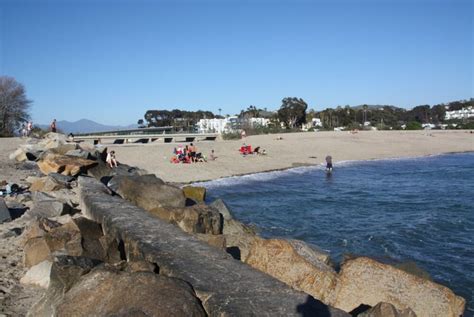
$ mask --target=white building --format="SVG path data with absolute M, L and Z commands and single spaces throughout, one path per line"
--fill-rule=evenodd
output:
M 242 125 L 247 124 L 253 127 L 264 127 L 268 126 L 269 119 L 263 118 L 253 118 L 245 119 L 241 119 L 236 116 L 232 116 L 227 118 L 219 119 L 200 119 L 196 126 L 199 133 L 220 133 L 218 134 L 233 132 L 237 131 L 241 129 Z
M 472 106 L 468 106 L 470 107 L 459 109 L 461 110 L 447 111 L 446 110 L 445 116 L 445 120 L 458 119 L 465 119 L 469 118 L 474 117 L 474 109 Z

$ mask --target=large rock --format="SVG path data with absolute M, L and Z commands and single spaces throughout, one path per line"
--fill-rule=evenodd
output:
M 287 240 L 298 254 L 312 263 L 318 263 L 322 262 L 323 263 L 331 266 L 332 264 L 329 253 L 316 246 L 312 245 L 310 246 L 306 243 L 300 240 L 291 239 Z
M 230 210 L 223 200 L 219 198 L 212 202 L 210 205 L 211 206 L 218 210 L 222 215 L 224 219 L 224 221 L 233 219 Z
M 51 250 L 43 236 L 38 238 L 31 239 L 26 242 L 24 246 L 24 257 L 23 261 L 25 266 L 29 268 L 42 262 L 46 260 L 51 260 Z
M 80 174 L 78 173 L 84 172 L 98 163 L 92 160 L 82 159 L 82 158 L 50 153 L 46 153 L 38 163 L 39 168 L 44 174 L 55 173 L 59 173 L 65 175 L 69 175 L 74 176 Z
M 61 226 L 53 228 L 44 237 L 45 240 L 49 248 L 51 253 L 57 251 L 61 250 L 65 251 L 69 255 L 76 256 L 80 256 L 83 254 L 82 241 L 82 235 L 80 230 L 76 223 L 72 222 L 69 222 Z
M 246 234 L 224 234 L 226 242 L 226 251 L 235 259 L 244 262 L 247 260 L 252 245 L 256 240 L 261 238 L 256 235 Z
M 146 272 L 130 273 L 113 271 L 102 269 L 97 269 L 82 277 L 79 282 L 66 293 L 63 299 L 57 306 L 54 316 L 174 316 L 207 316 L 191 287 L 184 281 Z
M 28 158 L 25 151 L 23 149 L 19 148 L 9 155 L 9 159 L 19 161 L 17 162 L 22 162 L 28 160 Z
M 88 175 L 93 177 L 98 180 L 99 180 L 105 184 L 107 184 L 112 177 L 119 176 L 137 176 L 149 174 L 147 171 L 121 163 L 115 168 L 111 168 L 100 158 L 96 160 L 97 165 L 87 170 Z M 100 153 L 96 154 L 96 155 L 100 156 Z
M 193 186 L 186 186 L 182 188 L 184 193 L 185 197 L 192 200 L 197 203 L 204 203 L 206 195 L 206 189 L 205 187 Z
M 50 149 L 51 152 L 56 154 L 65 155 L 66 155 L 67 152 L 76 150 L 77 148 L 77 144 L 73 143 L 65 143 L 67 144 L 62 144 L 57 147 Z
M 45 270 L 43 277 L 47 282 L 49 286 L 47 290 L 43 295 L 38 302 L 34 304 L 27 314 L 28 317 L 47 316 L 54 316 L 57 304 L 63 299 L 65 293 L 78 281 L 81 276 L 90 272 L 92 268 L 96 266 L 99 262 L 83 257 L 75 257 L 64 255 L 55 255 L 49 269 L 49 272 Z
M 203 204 L 198 204 L 189 207 L 177 208 L 156 207 L 148 210 L 154 215 L 166 221 L 177 225 L 184 231 L 190 233 L 220 234 L 222 234 L 222 219 L 220 214 L 213 208 Z
M 30 211 L 28 213 L 36 217 L 45 217 L 47 218 L 60 216 L 65 214 L 72 213 L 73 209 L 69 204 L 53 198 L 54 199 L 42 200 L 36 200 L 34 201 Z
M 186 200 L 182 189 L 172 185 L 164 184 L 162 180 L 152 175 L 143 175 L 145 176 L 121 177 L 114 177 L 108 184 L 113 188 L 115 188 L 115 192 L 125 199 L 146 210 L 150 211 L 155 208 L 163 207 L 164 208 L 171 207 L 180 208 L 185 206 Z
M 27 285 L 31 285 L 38 286 L 42 288 L 48 288 L 50 283 L 50 277 L 52 262 L 47 260 L 45 260 L 31 267 L 26 273 L 20 280 L 20 283 Z
M 74 224 L 79 228 L 82 238 L 82 248 L 83 250 L 82 255 L 90 258 L 99 260 L 104 261 L 107 259 L 107 247 L 103 244 L 102 237 L 104 236 L 102 230 L 101 225 L 93 221 L 83 217 L 78 217 L 80 218 L 73 219 Z
M 391 304 L 382 302 L 371 308 L 363 313 L 359 314 L 358 317 L 417 317 L 415 313 L 409 308 L 402 310 L 398 310 Z
M 30 225 L 28 229 L 24 232 L 22 236 L 24 252 L 24 265 L 27 267 L 31 267 L 45 260 L 52 261 L 52 254 L 57 251 L 61 251 L 74 256 L 79 256 L 83 254 L 82 241 L 82 236 L 79 228 L 73 221 L 62 225 L 56 222 L 45 219 L 40 219 L 40 220 Z
M 21 149 L 25 152 L 28 159 L 29 160 L 35 160 L 41 156 L 41 155 L 45 150 L 45 148 L 39 144 L 35 144 L 34 142 L 33 144 L 29 143 L 31 144 L 26 144 L 20 145 L 20 149 Z
M 420 278 L 401 270 L 365 257 L 360 257 L 343 263 L 334 299 L 331 304 L 346 311 L 351 311 L 362 304 L 374 306 L 380 302 L 390 303 L 400 310 L 411 308 L 419 317 L 428 316 L 436 316 L 455 317 L 463 315 L 465 304 L 465 299 L 456 295 L 448 288 L 425 279 Z
M 0 223 L 2 223 L 6 221 L 10 221 L 11 220 L 11 216 L 7 206 L 3 198 L 0 198 Z
M 224 218 L 223 227 L 223 234 L 232 235 L 240 235 L 244 234 L 255 235 L 256 233 L 255 229 L 249 226 L 244 224 L 239 221 L 234 219 L 226 220 Z
M 321 261 L 312 253 L 305 249 L 305 252 L 299 252 L 289 241 L 274 239 L 265 240 L 263 239 L 256 239 L 253 244 L 246 261 L 246 263 L 282 281 L 296 289 L 303 291 L 326 303 L 332 300 L 332 295 L 337 283 L 337 275 L 333 268 Z
M 226 250 L 226 239 L 224 235 L 203 234 L 195 234 L 195 235 L 198 239 L 207 243 L 208 244 L 224 251 Z
M 81 149 L 75 149 L 66 152 L 65 155 L 71 156 L 78 157 L 86 159 L 91 159 L 91 157 L 90 153 Z
M 64 134 L 51 132 L 44 135 L 43 140 L 38 143 L 38 145 L 44 147 L 45 149 L 49 149 L 56 148 L 62 145 L 67 143 L 67 138 Z
M 163 180 L 157 177 L 153 174 L 148 174 L 144 175 L 115 175 L 106 183 L 107 187 L 117 194 L 121 189 L 122 190 L 131 183 L 136 184 L 140 183 L 141 184 L 149 186 L 160 186 L 166 184 Z
M 33 192 L 36 191 L 48 192 L 55 191 L 66 188 L 68 188 L 68 187 L 65 183 L 57 181 L 56 179 L 50 176 L 46 176 L 37 180 L 32 183 L 29 189 Z

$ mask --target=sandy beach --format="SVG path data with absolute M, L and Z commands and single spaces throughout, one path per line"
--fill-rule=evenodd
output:
M 222 140 L 197 142 L 198 151 L 208 156 L 213 148 L 218 159 L 206 163 L 186 164 L 171 164 L 172 150 L 181 143 L 162 143 L 118 145 L 106 145 L 116 151 L 118 161 L 145 169 L 168 182 L 185 183 L 217 179 L 225 177 L 283 169 L 305 165 L 323 165 L 326 155 L 331 155 L 337 169 L 337 162 L 351 160 L 364 160 L 424 156 L 444 153 L 474 151 L 474 134 L 469 131 L 441 131 L 370 131 L 353 134 L 346 132 L 314 132 L 264 135 L 249 136 L 242 140 Z M 266 150 L 267 155 L 251 155 L 243 156 L 239 154 L 238 150 L 244 142 L 254 148 L 258 146 Z

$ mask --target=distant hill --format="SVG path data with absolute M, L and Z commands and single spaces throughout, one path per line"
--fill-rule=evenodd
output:
M 57 128 L 66 134 L 71 133 L 85 133 L 107 131 L 112 130 L 129 129 L 133 129 L 138 128 L 138 124 L 133 124 L 126 126 L 118 126 L 104 125 L 93 121 L 88 119 L 80 119 L 80 120 L 73 122 L 63 120 L 61 121 L 57 121 Z M 43 129 L 49 129 L 49 125 L 39 124 L 38 126 Z

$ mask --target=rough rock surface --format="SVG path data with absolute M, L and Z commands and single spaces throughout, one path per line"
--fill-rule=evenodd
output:
M 363 313 L 359 314 L 358 317 L 417 317 L 415 313 L 409 308 L 402 310 L 397 310 L 392 304 L 381 302 L 376 305 Z
M 226 251 L 235 259 L 240 261 L 245 262 L 248 257 L 252 245 L 256 240 L 261 238 L 256 235 L 246 234 L 224 234 L 226 241 Z
M 34 192 L 36 191 L 49 192 L 56 191 L 62 189 L 68 188 L 67 184 L 64 183 L 57 180 L 54 177 L 48 176 L 41 178 L 33 182 L 30 187 L 30 191 Z
M 365 257 L 360 257 L 343 263 L 339 278 L 335 299 L 331 304 L 346 311 L 350 311 L 362 304 L 374 306 L 380 302 L 387 302 L 399 309 L 411 308 L 418 317 L 431 316 L 457 317 L 463 314 L 466 301 L 461 297 L 457 296 L 448 288 L 405 272 L 401 270 Z
M 27 272 L 24 277 L 21 278 L 20 281 L 22 284 L 38 286 L 44 288 L 49 288 L 51 270 L 52 262 L 45 260 L 31 267 Z
M 166 221 L 177 225 L 184 231 L 190 233 L 206 233 L 215 235 L 222 234 L 222 221 L 220 213 L 213 208 L 203 204 L 193 205 L 194 206 L 180 208 L 160 207 L 149 210 L 152 214 Z
M 225 220 L 229 220 L 233 219 L 230 210 L 223 200 L 221 199 L 217 199 L 209 205 L 215 208 L 221 213 L 224 219 Z
M 191 287 L 186 283 L 180 280 L 146 272 L 130 273 L 101 269 L 97 269 L 82 277 L 65 295 L 63 300 L 58 304 L 55 316 L 165 316 L 206 316 L 205 312 Z
M 186 186 L 182 188 L 182 189 L 186 198 L 190 199 L 197 203 L 204 203 L 206 195 L 206 189 L 205 187 L 195 186 Z
M 121 163 L 116 168 L 112 168 L 108 167 L 104 160 L 100 159 L 101 155 L 100 153 L 95 153 L 99 157 L 97 160 L 97 165 L 87 170 L 87 174 L 92 177 L 97 178 L 95 179 L 102 181 L 105 185 L 111 177 L 116 176 L 136 176 L 149 174 L 147 171 Z
M 292 243 L 285 240 L 271 239 L 267 240 L 259 239 L 254 241 L 246 261 L 250 265 L 288 284 L 296 289 L 301 290 L 311 295 L 327 304 L 332 298 L 332 294 L 337 282 L 337 275 L 333 268 L 321 261 L 305 247 L 305 252 L 301 252 L 293 247 Z
M 49 286 L 46 292 L 42 294 L 41 298 L 29 309 L 27 316 L 33 317 L 42 316 L 54 316 L 55 314 L 57 304 L 64 298 L 64 293 L 68 291 L 79 279 L 83 275 L 89 273 L 99 262 L 83 257 L 76 257 L 65 255 L 55 255 L 50 269 L 50 273 L 47 278 L 49 279 Z
M 115 192 L 123 198 L 146 210 L 151 210 L 158 207 L 184 207 L 186 200 L 182 189 L 174 186 L 162 183 L 161 179 L 157 178 L 153 175 L 146 175 L 142 176 L 113 178 L 112 181 L 117 183 L 111 187 L 116 188 Z
M 63 155 L 57 154 L 48 153 L 44 155 L 40 161 L 38 161 L 38 166 L 42 173 L 46 174 L 53 173 L 59 173 L 65 175 L 75 176 L 93 166 L 97 164 L 97 162 L 92 160 L 85 159 Z

